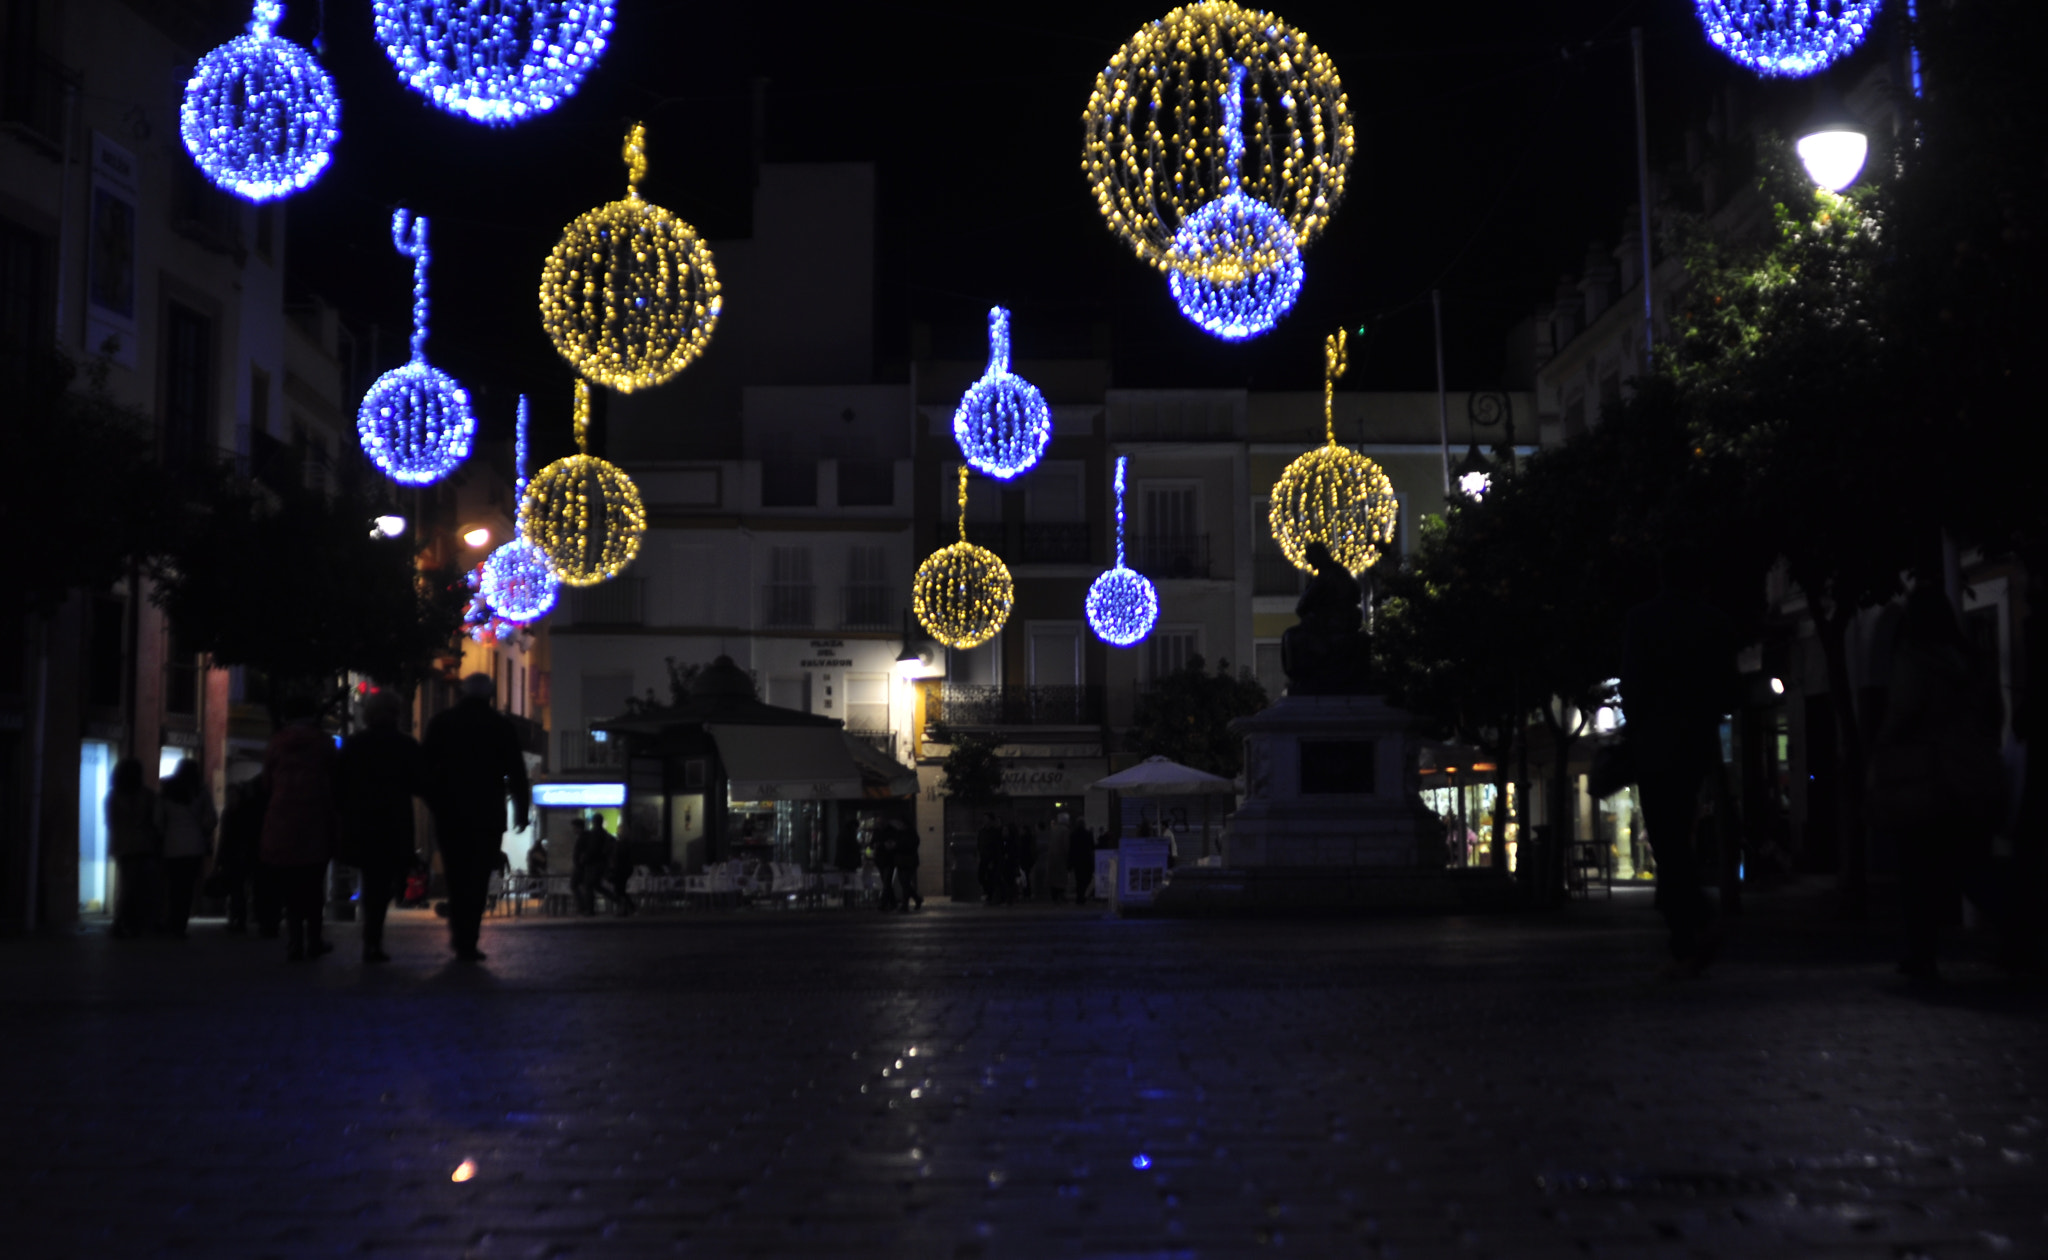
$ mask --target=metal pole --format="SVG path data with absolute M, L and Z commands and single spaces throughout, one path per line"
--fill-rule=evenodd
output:
M 1444 351 L 1441 316 L 1441 291 L 1433 288 L 1431 293 L 1435 338 L 1436 364 L 1439 402 L 1440 428 L 1444 495 L 1448 501 L 1452 488 L 1449 451 L 1447 400 L 1444 360 Z
M 1655 335 L 1652 275 L 1652 249 L 1649 176 L 1647 152 L 1647 132 L 1642 28 L 1634 27 L 1631 32 L 1634 73 L 1634 87 L 1641 250 L 1641 286 L 1643 298 L 1643 361 L 1646 372 L 1651 366 Z

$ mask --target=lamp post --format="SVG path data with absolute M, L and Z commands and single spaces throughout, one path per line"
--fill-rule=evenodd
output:
M 1795 148 L 1806 171 L 1817 186 L 1829 192 L 1839 193 L 1855 182 L 1863 170 L 1868 154 L 1868 137 L 1861 123 L 1848 111 L 1839 94 L 1823 85 L 1816 85 L 1816 106 L 1802 127 Z

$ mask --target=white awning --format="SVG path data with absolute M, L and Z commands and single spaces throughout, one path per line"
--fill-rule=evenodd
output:
M 714 738 L 725 766 L 732 800 L 803 800 L 856 799 L 862 796 L 862 777 L 847 750 L 841 729 L 834 727 L 708 725 L 706 729 Z

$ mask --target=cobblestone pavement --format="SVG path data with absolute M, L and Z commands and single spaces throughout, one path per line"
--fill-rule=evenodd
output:
M 342 949 L 316 964 L 287 964 L 277 943 L 231 938 L 202 921 L 189 941 L 113 942 L 100 933 L 0 945 L 0 1253 L 9 1256 L 1249 1256 L 2048 1256 L 2045 997 L 1962 964 L 1945 990 L 1925 995 L 1894 979 L 1883 939 L 1832 924 L 1817 904 L 1758 898 L 1717 973 L 1702 983 L 1663 985 L 1648 899 L 1625 896 L 1542 918 L 1276 922 L 1124 922 L 1072 908 L 938 908 L 910 917 L 854 912 L 690 911 L 625 921 L 491 920 L 482 968 L 453 963 L 430 916 L 397 914 L 386 968 L 358 965 L 353 926 L 333 930 Z

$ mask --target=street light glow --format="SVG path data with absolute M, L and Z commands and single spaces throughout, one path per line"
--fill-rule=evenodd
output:
M 1839 193 L 1856 181 L 1864 166 L 1868 151 L 1868 139 L 1862 132 L 1848 129 L 1827 129 L 1807 135 L 1797 141 L 1796 150 L 1807 172 L 1816 185 L 1828 191 Z
M 373 519 L 373 536 L 389 539 L 399 537 L 404 531 L 407 524 L 406 517 L 394 514 L 382 514 Z
M 1459 490 L 1467 497 L 1475 500 L 1483 497 L 1490 487 L 1490 475 L 1483 472 L 1467 472 L 1458 477 Z
M 466 545 L 473 548 L 481 548 L 487 545 L 491 540 L 491 532 L 487 526 L 476 526 L 463 533 L 462 538 Z

